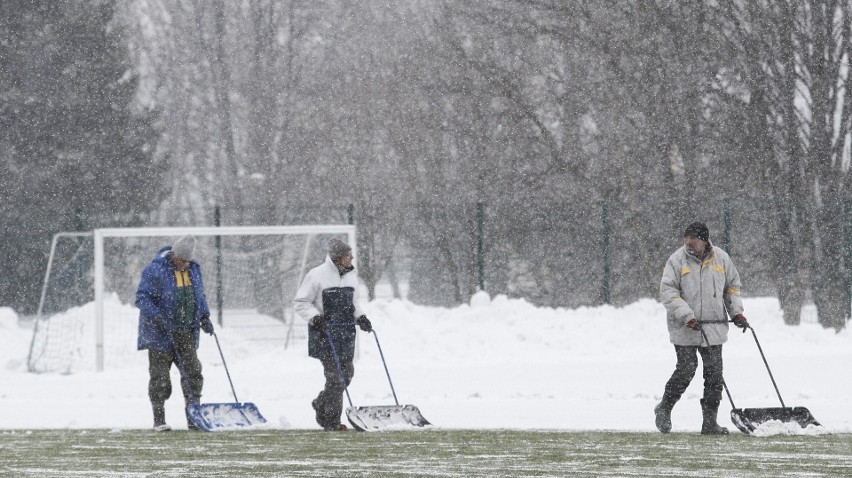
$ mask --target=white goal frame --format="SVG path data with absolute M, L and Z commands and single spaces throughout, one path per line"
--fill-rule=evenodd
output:
M 152 227 L 130 228 L 109 228 L 97 229 L 93 230 L 94 250 L 94 290 L 95 310 L 96 370 L 100 373 L 104 368 L 104 281 L 105 271 L 104 258 L 104 239 L 109 238 L 136 237 L 172 237 L 184 235 L 203 236 L 238 236 L 302 234 L 306 235 L 317 234 L 347 234 L 348 242 L 352 247 L 352 254 L 357 260 L 356 233 L 356 227 L 352 225 L 300 225 L 298 226 L 226 226 L 194 227 Z M 304 276 L 304 270 L 300 273 Z

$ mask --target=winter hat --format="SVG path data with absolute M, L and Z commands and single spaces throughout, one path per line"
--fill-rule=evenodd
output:
M 174 255 L 181 259 L 189 261 L 193 261 L 196 243 L 196 239 L 190 235 L 185 235 L 175 241 L 172 247 L 172 251 Z
M 332 261 L 336 262 L 342 257 L 348 253 L 351 252 L 352 248 L 342 240 L 334 238 L 329 241 L 328 246 L 328 253 Z
M 708 228 L 704 223 L 700 222 L 694 222 L 689 224 L 684 232 L 684 237 L 694 237 L 702 240 L 705 242 L 709 242 L 709 232 Z

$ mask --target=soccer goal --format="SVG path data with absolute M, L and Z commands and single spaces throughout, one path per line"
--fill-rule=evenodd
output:
M 201 265 L 206 295 L 214 324 L 248 342 L 264 342 L 274 347 L 286 348 L 306 341 L 306 329 L 291 307 L 292 300 L 306 272 L 324 260 L 328 241 L 335 236 L 355 245 L 356 228 L 352 225 L 304 225 L 300 226 L 182 227 L 98 229 L 87 233 L 60 233 L 54 237 L 35 324 L 28 362 L 29 371 L 66 373 L 134 365 L 141 359 L 136 347 L 139 311 L 135 306 L 135 294 L 142 272 L 162 247 L 171 245 L 178 237 L 189 234 L 197 238 L 195 260 Z

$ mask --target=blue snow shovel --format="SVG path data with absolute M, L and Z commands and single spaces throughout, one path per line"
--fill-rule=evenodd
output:
M 400 405 L 395 392 L 375 329 L 370 331 L 375 338 L 394 399 L 395 405 L 354 406 L 352 402 L 332 337 L 328 330 L 324 331 L 332 352 L 350 407 L 346 409 L 346 414 L 351 426 L 360 431 L 376 431 L 393 427 L 394 428 L 423 427 L 430 424 L 422 415 L 418 408 L 413 405 Z
M 239 403 L 221 348 L 216 332 L 213 333 L 234 398 L 234 403 L 194 403 L 194 398 L 192 394 L 192 389 L 185 375 L 182 360 L 170 333 L 169 337 L 174 348 L 182 378 L 185 382 L 190 395 L 190 402 L 186 407 L 187 418 L 201 430 L 208 431 L 231 430 L 242 429 L 266 423 L 266 419 L 261 414 L 255 404 L 250 402 Z

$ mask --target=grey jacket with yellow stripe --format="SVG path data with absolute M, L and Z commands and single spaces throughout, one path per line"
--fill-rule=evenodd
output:
M 678 345 L 708 345 L 703 339 L 701 332 L 687 328 L 686 323 L 694 318 L 701 322 L 710 345 L 718 345 L 727 342 L 728 326 L 727 320 L 728 314 L 732 317 L 743 312 L 742 300 L 740 294 L 741 283 L 737 270 L 728 254 L 720 248 L 711 245 L 711 252 L 703 261 L 687 253 L 685 245 L 681 247 L 670 256 L 665 266 L 660 286 L 660 299 L 667 311 L 667 323 L 671 343 Z

